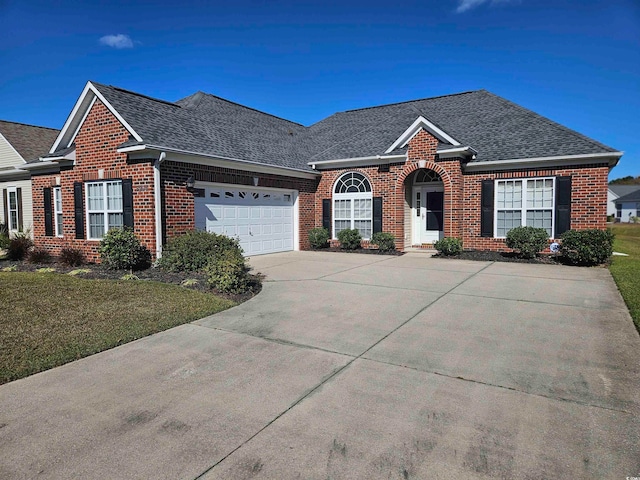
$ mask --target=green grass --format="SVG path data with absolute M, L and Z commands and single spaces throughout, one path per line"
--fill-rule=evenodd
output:
M 640 224 L 612 224 L 611 229 L 615 235 L 614 246 L 614 252 L 627 253 L 629 257 L 614 256 L 610 267 L 610 271 L 625 301 L 630 312 L 636 327 L 640 333 Z
M 12 272 L 0 274 L 0 302 L 3 312 L 0 316 L 0 384 L 21 378 L 119 345 L 235 306 L 234 302 L 205 293 L 189 290 L 182 287 L 146 281 L 87 280 L 60 274 Z

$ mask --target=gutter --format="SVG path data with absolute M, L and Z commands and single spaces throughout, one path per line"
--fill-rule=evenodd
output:
M 466 163 L 464 170 L 469 172 L 493 170 L 504 170 L 522 167 L 528 168 L 545 167 L 556 165 L 568 166 L 589 163 L 601 163 L 606 161 L 611 169 L 615 166 L 624 152 L 613 152 L 558 156 L 527 158 Z
M 156 260 L 162 257 L 162 216 L 161 187 L 160 166 L 166 157 L 166 152 L 162 151 L 153 165 L 154 177 L 154 199 L 155 221 L 155 228 Z
M 386 155 L 384 156 L 380 155 L 361 157 L 347 158 L 343 159 L 327 160 L 306 163 L 315 170 L 315 169 L 336 164 L 365 165 L 374 165 L 385 164 L 396 161 L 406 161 L 407 157 L 405 153 L 400 155 Z

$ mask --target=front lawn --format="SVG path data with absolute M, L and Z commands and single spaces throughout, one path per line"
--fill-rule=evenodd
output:
M 189 322 L 234 306 L 235 302 L 208 293 L 204 293 L 177 286 L 148 281 L 87 280 L 59 274 L 16 272 L 0 273 L 0 304 L 3 312 L 0 316 L 0 384 L 21 378 L 116 346 L 175 326 Z
M 628 257 L 614 256 L 610 268 L 611 273 L 627 305 L 637 329 L 640 333 L 640 224 L 612 224 L 611 229 L 615 235 L 614 246 L 614 251 L 628 254 Z

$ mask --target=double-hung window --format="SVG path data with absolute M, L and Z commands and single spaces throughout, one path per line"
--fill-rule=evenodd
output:
M 505 237 L 510 229 L 520 226 L 528 226 L 545 229 L 550 237 L 554 234 L 554 178 L 537 178 L 535 179 L 511 180 L 500 180 L 496 181 L 495 203 L 496 207 L 496 229 L 495 236 L 500 237 Z
M 364 175 L 357 172 L 349 172 L 340 177 L 335 185 L 333 198 L 334 238 L 337 238 L 338 233 L 345 229 L 357 229 L 360 233 L 363 239 L 368 239 L 372 237 L 373 223 L 373 201 L 371 185 Z
M 19 206 L 17 190 L 16 188 L 10 188 L 7 190 L 8 216 L 8 225 L 10 231 L 19 231 L 20 227 L 19 222 Z
M 93 240 L 101 240 L 108 230 L 112 228 L 122 228 L 124 219 L 123 210 L 123 200 L 122 181 L 118 180 L 116 181 L 107 181 L 86 183 L 86 199 L 88 239 Z
M 60 237 L 63 236 L 63 225 L 62 206 L 61 187 L 54 187 L 53 190 L 54 217 L 55 225 L 55 234 Z

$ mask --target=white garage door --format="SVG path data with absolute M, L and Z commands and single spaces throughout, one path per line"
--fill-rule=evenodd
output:
M 280 190 L 255 189 L 242 187 L 204 186 L 204 196 L 195 197 L 195 224 L 197 229 L 205 229 L 209 232 L 238 238 L 245 255 L 254 255 L 294 250 L 293 206 L 294 198 L 293 192 L 284 192 Z M 197 186 L 203 189 L 203 184 Z

